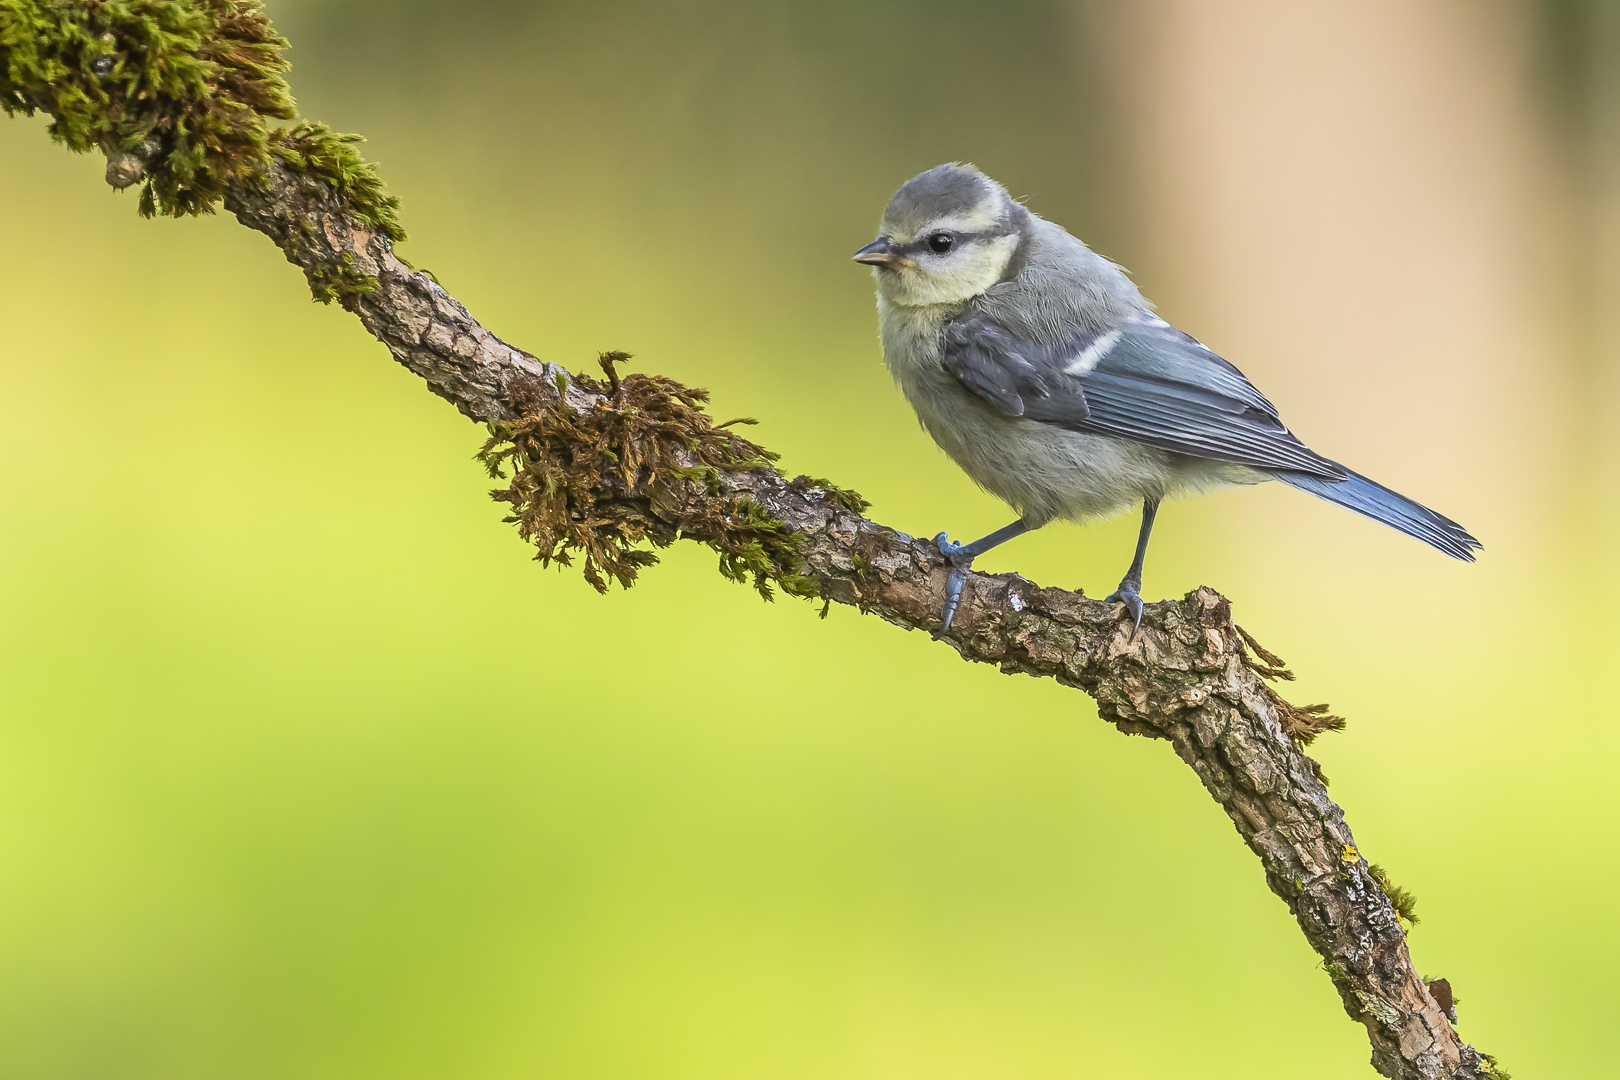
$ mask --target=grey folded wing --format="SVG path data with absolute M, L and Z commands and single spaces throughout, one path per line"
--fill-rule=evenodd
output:
M 1079 328 L 1055 341 L 1039 342 L 985 315 L 969 314 L 948 323 L 940 335 L 941 364 L 971 392 L 1005 414 L 1085 432 L 1126 438 L 1177 453 L 1268 470 L 1289 470 L 1334 480 L 1346 478 L 1347 470 L 1311 451 L 1283 425 L 1274 406 L 1234 367 L 1191 337 L 1160 321 L 1139 321 L 1109 328 Z

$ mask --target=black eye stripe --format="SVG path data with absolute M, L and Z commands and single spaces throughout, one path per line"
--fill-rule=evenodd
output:
M 921 234 L 900 249 L 908 254 L 937 254 L 930 241 L 935 237 L 946 233 L 953 239 L 946 251 L 958 250 L 972 242 L 998 238 L 1006 233 L 990 231 L 970 232 L 959 232 L 952 230 L 932 229 Z

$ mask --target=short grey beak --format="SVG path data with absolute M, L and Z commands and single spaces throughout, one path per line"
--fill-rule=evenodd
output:
M 882 267 L 892 266 L 900 260 L 900 256 L 894 250 L 890 240 L 886 235 L 880 237 L 858 250 L 852 257 L 856 262 Z

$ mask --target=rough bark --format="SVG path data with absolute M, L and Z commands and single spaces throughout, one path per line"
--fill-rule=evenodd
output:
M 1377 1071 L 1402 1080 L 1501 1076 L 1491 1060 L 1463 1042 L 1413 966 L 1400 919 L 1357 848 L 1341 808 L 1330 799 L 1319 770 L 1289 736 L 1309 714 L 1286 703 L 1261 677 L 1277 673 L 1253 658 L 1223 596 L 1202 587 L 1181 600 L 1149 605 L 1141 630 L 1133 638 L 1118 606 L 1011 575 L 974 574 L 951 631 L 938 633 L 947 565 L 931 542 L 916 539 L 852 513 L 819 487 L 762 469 L 720 475 L 723 490 L 750 498 L 800 539 L 798 572 L 816 581 L 830 602 L 854 605 L 897 626 L 930 631 L 970 661 L 994 664 L 1004 672 L 1047 676 L 1092 695 L 1102 716 L 1124 732 L 1166 739 L 1226 813 L 1263 866 L 1268 885 L 1288 906 L 1339 992 L 1348 1015 L 1366 1025 Z M 520 376 L 554 385 L 561 370 L 499 340 L 432 279 L 401 262 L 385 237 L 355 221 L 341 197 L 322 184 L 274 165 L 260 183 L 239 183 L 227 191 L 226 204 L 242 223 L 266 234 L 316 282 L 339 264 L 375 284 L 342 299 L 399 361 L 470 419 L 483 422 L 511 419 L 508 389 Z M 701 529 L 688 512 L 701 501 L 695 483 L 688 499 L 680 489 L 624 492 L 669 531 Z M 592 408 L 591 391 L 571 384 L 564 401 L 574 409 Z

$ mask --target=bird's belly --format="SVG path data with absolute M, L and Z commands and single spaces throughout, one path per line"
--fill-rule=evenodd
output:
M 925 428 L 946 453 L 980 486 L 1006 501 L 1027 520 L 1042 522 L 1058 518 L 1080 521 L 1117 514 L 1147 496 L 1162 498 L 1183 486 L 1175 455 L 1127 440 L 1077 432 L 1039 422 L 1007 417 L 957 389 L 945 387 L 943 394 L 918 393 L 911 399 Z

